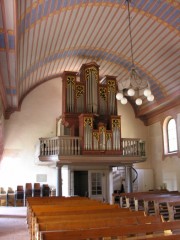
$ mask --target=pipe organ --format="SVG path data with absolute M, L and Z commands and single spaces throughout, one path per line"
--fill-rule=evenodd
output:
M 70 128 L 70 132 L 71 136 L 78 136 L 82 138 L 82 145 L 81 147 L 83 154 L 121 154 L 121 120 L 120 116 L 117 116 L 117 106 L 116 95 L 117 89 L 116 78 L 113 76 L 105 76 L 101 81 L 99 77 L 99 66 L 95 63 L 89 63 L 87 64 L 83 64 L 79 72 L 80 73 L 75 72 L 65 71 L 63 75 L 63 105 L 62 107 L 63 111 L 62 122 L 66 128 Z

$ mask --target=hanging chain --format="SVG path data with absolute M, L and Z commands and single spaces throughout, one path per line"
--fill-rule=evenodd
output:
M 130 11 L 130 7 L 129 4 L 130 0 L 126 0 L 128 5 L 128 13 L 129 27 L 130 42 L 131 48 L 131 52 L 132 64 L 132 68 L 136 67 L 135 66 L 134 64 L 133 49 L 132 40 L 131 25 Z

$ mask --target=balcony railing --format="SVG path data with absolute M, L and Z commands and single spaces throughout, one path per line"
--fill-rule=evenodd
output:
M 82 155 L 81 148 L 81 143 L 82 139 L 80 137 L 60 136 L 61 137 L 44 138 L 40 138 L 40 156 L 55 156 L 59 155 L 63 156 Z M 121 141 L 121 148 L 122 152 L 121 156 L 127 156 L 131 157 L 135 156 L 139 157 L 143 157 L 146 155 L 145 152 L 145 142 L 139 139 L 126 138 L 122 138 Z M 92 149 L 92 154 L 95 154 L 95 152 L 98 152 Z M 105 151 L 108 152 L 108 151 L 112 152 L 112 148 Z M 113 151 L 113 154 L 116 154 L 116 151 Z M 119 150 L 117 153 L 119 154 Z
M 44 138 L 40 138 L 40 156 L 61 155 L 80 155 L 80 146 L 81 138 L 77 137 L 64 136 L 62 137 Z
M 125 156 L 144 156 L 146 155 L 145 150 L 145 141 L 143 141 L 139 139 L 122 138 L 121 144 L 122 150 L 122 155 Z

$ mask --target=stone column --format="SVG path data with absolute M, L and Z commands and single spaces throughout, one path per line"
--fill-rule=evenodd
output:
M 125 178 L 126 192 L 133 192 L 133 188 L 132 175 L 132 166 L 130 165 L 126 166 L 125 167 Z
M 61 166 L 58 166 L 57 169 L 57 183 L 56 196 L 62 196 L 62 177 L 61 170 Z
M 109 199 L 108 199 L 110 203 L 111 205 L 113 201 L 112 197 L 113 191 L 113 176 L 112 167 L 110 167 L 109 170 L 108 183 L 109 181 Z

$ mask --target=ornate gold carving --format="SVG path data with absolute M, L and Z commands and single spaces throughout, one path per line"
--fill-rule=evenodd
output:
M 73 76 L 67 76 L 67 85 L 73 85 L 74 88 L 75 85 L 75 77 Z
M 96 138 L 97 141 L 99 141 L 99 133 L 95 132 L 93 132 L 93 137 Z
M 84 91 L 84 86 L 80 85 L 76 85 L 76 97 L 79 98 L 82 94 L 83 96 L 85 89 Z
M 106 133 L 106 137 L 107 141 L 111 139 L 112 139 L 112 133 Z
M 84 127 L 88 125 L 92 128 L 93 124 L 93 122 L 92 118 L 88 117 L 87 117 L 85 118 L 84 119 Z
M 112 119 L 112 129 L 116 127 L 120 128 L 120 119 Z
M 100 97 L 104 99 L 104 101 L 107 101 L 107 88 L 105 87 L 100 87 L 99 90 Z
M 115 80 L 108 80 L 107 83 L 108 88 L 108 92 L 116 92 L 116 84 Z
M 85 78 L 87 81 L 90 77 L 90 73 L 94 75 L 92 76 L 94 76 L 97 83 L 98 83 L 98 72 L 97 68 L 93 67 L 89 68 L 88 67 L 85 71 Z
M 103 125 L 102 127 L 99 127 L 99 130 L 100 134 L 106 131 L 106 129 Z

